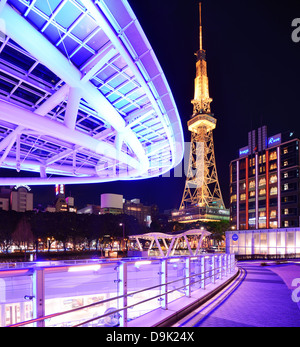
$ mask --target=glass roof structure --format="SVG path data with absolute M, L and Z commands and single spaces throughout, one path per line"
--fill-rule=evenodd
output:
M 154 53 L 138 21 L 126 0 L 0 0 L 0 167 L 20 171 L 33 172 L 32 177 L 0 177 L 0 185 L 29 184 L 34 185 L 87 183 L 147 178 L 161 175 L 180 163 L 183 156 L 183 131 L 177 108 L 167 81 Z

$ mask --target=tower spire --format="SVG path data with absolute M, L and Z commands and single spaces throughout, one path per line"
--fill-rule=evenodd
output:
M 202 113 L 210 114 L 211 112 L 210 104 L 212 100 L 209 95 L 209 86 L 207 73 L 207 69 L 206 54 L 204 49 L 203 51 L 203 46 L 202 23 L 202 5 L 200 1 L 199 5 L 200 27 L 199 37 L 200 39 L 200 49 L 197 53 L 196 71 L 195 86 L 195 90 L 194 99 L 191 101 L 194 106 L 194 110 L 193 115 L 197 114 Z
M 199 32 L 200 36 L 199 34 L 200 38 L 200 51 L 204 50 L 203 49 L 202 34 L 202 10 L 201 6 L 202 8 L 202 4 L 200 1 L 199 6 L 199 10 L 200 26 L 200 30 Z

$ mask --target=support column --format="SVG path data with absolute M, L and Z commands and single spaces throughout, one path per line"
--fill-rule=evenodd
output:
M 33 277 L 33 317 L 34 319 L 44 317 L 45 315 L 45 286 L 44 269 L 37 268 L 34 272 Z M 38 327 L 45 327 L 45 321 L 40 321 L 36 323 L 37 328 Z
M 237 218 L 236 225 L 236 230 L 240 230 L 240 202 L 239 185 L 239 159 L 236 164 L 237 166 L 236 171 L 237 169 L 237 197 L 236 201 L 237 205 L 236 214 Z
M 127 263 L 123 262 L 119 267 L 119 271 L 118 292 L 121 297 L 122 296 L 118 301 L 118 307 L 121 308 L 127 307 Z M 118 313 L 120 313 L 120 326 L 123 327 L 127 327 L 127 308 L 126 308 Z
M 213 255 L 211 260 L 212 264 L 212 278 L 211 280 L 214 285 L 216 278 L 216 257 Z
M 191 277 L 190 279 L 191 273 L 191 259 L 189 256 L 187 259 L 186 257 L 185 270 L 185 285 L 186 285 L 185 289 L 185 293 L 187 297 L 191 297 Z
M 201 288 L 204 289 L 205 289 L 205 284 L 206 280 L 205 282 L 206 273 L 205 256 L 201 257 Z
M 167 289 L 168 274 L 167 271 L 167 259 L 162 259 L 161 262 L 161 269 L 160 274 L 161 282 L 161 308 L 167 310 L 168 308 Z
M 220 271 L 219 272 L 220 276 L 220 280 L 222 280 L 223 276 L 223 259 L 225 260 L 225 264 L 226 264 L 227 254 L 223 254 L 225 255 L 220 255 L 219 258 L 219 267 Z M 226 269 L 224 272 L 224 276 L 226 276 Z

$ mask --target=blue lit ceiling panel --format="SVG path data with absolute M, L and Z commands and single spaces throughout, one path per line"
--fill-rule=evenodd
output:
M 8 0 L 0 3 L 0 168 L 39 173 L 39 177 L 35 174 L 30 177 L 0 177 L 0 184 L 51 184 L 86 183 L 148 178 L 160 175 L 179 164 L 183 156 L 183 133 L 179 115 L 172 94 L 162 70 L 150 45 L 131 8 L 126 0 Z

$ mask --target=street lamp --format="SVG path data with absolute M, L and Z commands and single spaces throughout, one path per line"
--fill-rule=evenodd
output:
M 126 246 L 125 237 L 125 223 L 118 223 L 120 224 L 118 225 L 123 227 L 123 243 L 125 243 L 125 246 Z M 123 248 L 127 249 L 125 248 L 127 247 L 124 247 Z

